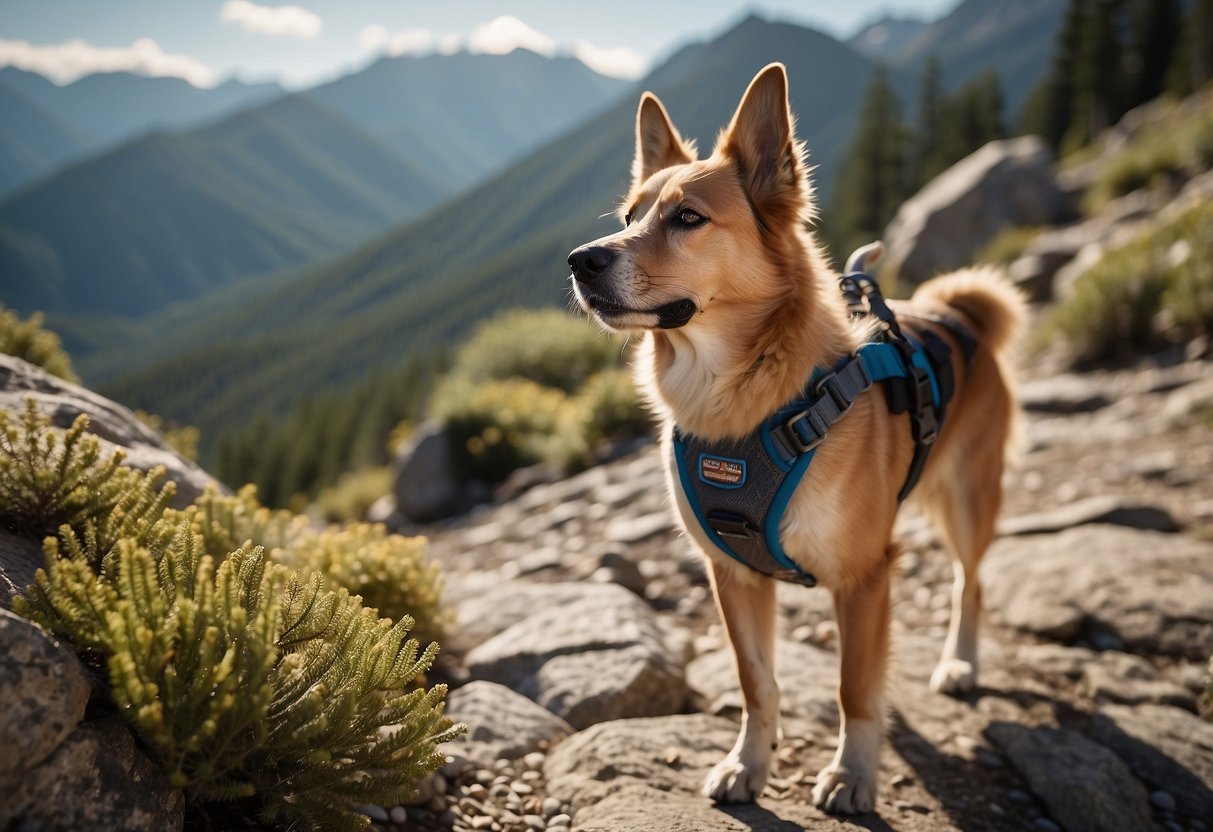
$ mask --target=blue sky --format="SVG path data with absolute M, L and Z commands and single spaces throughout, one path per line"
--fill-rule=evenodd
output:
M 864 24 L 886 13 L 931 19 L 948 12 L 959 0 L 700 0 L 694 3 L 669 3 L 658 0 L 612 0 L 608 2 L 532 0 L 433 0 L 424 3 L 381 0 L 297 0 L 285 4 L 260 0 L 5 0 L 0 3 L 0 63 L 39 71 L 62 84 L 90 71 L 122 69 L 184 77 L 203 86 L 234 76 L 247 80 L 276 79 L 291 87 L 307 86 L 361 67 L 379 55 L 451 50 L 504 51 L 520 44 L 547 54 L 575 54 L 600 71 L 635 78 L 683 43 L 716 34 L 749 11 L 818 28 L 844 38 Z

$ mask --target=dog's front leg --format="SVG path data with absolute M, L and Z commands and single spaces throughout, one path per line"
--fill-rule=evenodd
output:
M 719 611 L 731 640 L 744 699 L 744 710 L 740 734 L 730 753 L 710 771 L 703 792 L 714 800 L 722 802 L 748 802 L 757 798 L 765 787 L 777 738 L 779 723 L 779 693 L 774 673 L 775 583 L 772 579 L 723 559 L 712 558 L 712 582 Z
M 854 813 L 870 811 L 874 808 L 880 744 L 883 730 L 883 699 L 890 613 L 888 564 L 884 562 L 861 586 L 833 593 L 838 621 L 841 657 L 840 705 L 841 727 L 838 747 L 832 762 L 818 774 L 813 796 L 816 805 L 831 813 Z

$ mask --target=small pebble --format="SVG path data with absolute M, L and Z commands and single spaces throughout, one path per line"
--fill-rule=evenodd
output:
M 902 774 L 897 774 L 892 778 L 890 782 L 893 787 L 900 787 L 910 785 L 914 782 L 912 777 Z
M 987 750 L 979 750 L 976 756 L 977 761 L 982 767 L 993 769 L 1001 768 L 1004 764 L 999 756 Z
M 401 806 L 395 806 L 390 810 L 389 815 L 392 822 L 398 824 L 402 824 L 406 822 L 408 818 L 407 811 Z
M 471 819 L 471 825 L 473 829 L 487 829 L 494 825 L 493 817 L 486 815 L 482 815 Z
M 562 813 L 555 816 L 548 821 L 548 828 L 568 827 L 571 823 L 571 817 L 567 814 Z
M 545 761 L 546 757 L 542 752 L 531 752 L 523 757 L 523 762 L 528 769 L 536 771 L 542 768 Z
M 1060 827 L 1055 823 L 1047 818 L 1042 817 L 1036 819 L 1033 824 L 1033 827 L 1041 832 L 1061 832 Z
M 491 784 L 495 776 L 493 772 L 487 769 L 478 769 L 475 774 L 475 778 L 477 781 L 486 785 Z
M 533 787 L 522 781 L 515 781 L 509 785 L 511 789 L 514 793 L 521 795 L 527 795 L 533 792 Z
M 527 814 L 522 819 L 530 829 L 541 830 L 546 828 L 546 823 L 543 817 L 535 814 Z
M 562 806 L 561 802 L 557 799 L 553 797 L 546 797 L 542 803 L 542 814 L 546 817 L 552 817 L 560 813 Z
M 520 823 L 521 819 L 517 814 L 507 810 L 500 813 L 498 819 L 501 823 L 510 824 Z
M 1023 804 L 1029 804 L 1033 803 L 1033 797 L 1028 793 L 1019 789 L 1011 789 L 1007 795 L 1009 800 L 1016 803 Z
M 999 806 L 997 804 L 991 803 L 989 806 L 989 811 L 994 815 L 1000 817 L 1004 815 L 1005 811 Z
M 1164 812 L 1173 812 L 1177 806 L 1174 799 L 1167 791 L 1158 790 L 1150 794 L 1150 803 L 1157 809 Z
M 464 788 L 464 793 L 469 797 L 478 800 L 483 800 L 488 797 L 488 791 L 485 786 L 479 783 L 474 783 Z
M 494 762 L 493 767 L 495 771 L 500 772 L 508 770 L 512 768 L 512 763 L 509 759 L 503 758 L 499 758 Z

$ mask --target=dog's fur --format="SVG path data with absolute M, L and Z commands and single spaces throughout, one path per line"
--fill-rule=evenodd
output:
M 631 190 L 619 210 L 626 227 L 577 250 L 571 258 L 576 296 L 583 308 L 608 328 L 645 331 L 635 375 L 663 418 L 668 486 L 685 530 L 708 555 L 717 604 L 733 646 L 745 702 L 741 732 L 731 752 L 709 774 L 703 791 L 718 801 L 751 801 L 763 791 L 777 739 L 779 706 L 774 670 L 775 581 L 729 559 L 706 539 L 682 491 L 669 447 L 672 424 L 711 441 L 742 436 L 800 391 L 815 367 L 827 367 L 858 348 L 869 332 L 848 319 L 836 281 L 806 225 L 814 213 L 803 145 L 795 137 L 783 65 L 771 64 L 755 77 L 708 159 L 698 160 L 694 146 L 680 137 L 657 98 L 646 92 L 639 106 Z M 889 583 L 897 549 L 890 538 L 913 448 L 907 415 L 892 416 L 878 384 L 829 433 L 793 498 L 780 530 L 786 552 L 833 593 L 841 651 L 841 734 L 834 760 L 818 775 L 813 799 L 827 811 L 848 813 L 871 810 L 875 799 L 890 614 Z M 979 347 L 967 367 L 954 344 L 955 396 L 915 495 L 956 556 L 951 626 L 931 687 L 949 693 L 971 690 L 976 681 L 980 558 L 991 540 L 1001 499 L 1001 475 L 1014 430 L 1016 410 L 1006 354 L 1024 316 L 1021 298 L 993 271 L 966 270 L 926 282 L 899 311 L 924 310 L 963 320 L 979 337 Z M 684 326 L 661 319 L 660 308 L 684 298 L 694 303 L 694 313 Z M 587 251 L 598 259 L 586 266 Z

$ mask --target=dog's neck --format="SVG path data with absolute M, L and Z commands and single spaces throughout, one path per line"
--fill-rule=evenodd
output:
M 841 356 L 857 350 L 861 339 L 849 322 L 837 291 L 835 277 L 813 244 L 809 242 L 795 274 L 784 274 L 789 292 L 764 304 L 707 307 L 699 318 L 681 329 L 650 332 L 640 353 L 640 377 L 653 380 L 648 395 L 686 431 L 711 441 L 744 436 L 775 410 L 800 392 L 816 367 L 829 367 Z

